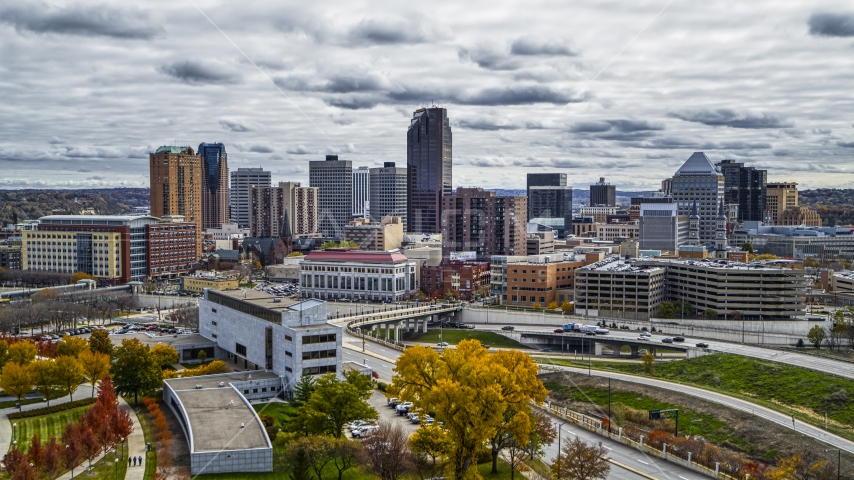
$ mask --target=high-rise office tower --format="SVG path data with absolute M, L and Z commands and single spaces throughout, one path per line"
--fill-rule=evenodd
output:
M 235 171 L 231 171 L 230 204 L 231 222 L 237 224 L 241 228 L 249 228 L 250 218 L 250 186 L 255 186 L 260 188 L 271 187 L 271 172 L 263 170 L 260 166 L 250 168 L 239 168 Z
M 672 188 L 672 196 L 677 205 L 678 215 L 692 215 L 692 208 L 696 202 L 696 212 L 698 225 L 698 240 L 701 244 L 712 243 L 715 239 L 716 218 L 720 202 L 723 198 L 724 192 L 724 177 L 706 155 L 702 152 L 695 152 L 680 168 L 673 177 Z
M 161 146 L 155 152 L 150 154 L 150 199 L 151 215 L 156 217 L 173 216 L 183 215 L 185 221 L 195 223 L 197 235 L 202 235 L 202 205 L 203 171 L 201 157 L 195 154 L 191 147 L 185 146 Z
M 758 170 L 753 167 L 745 167 L 743 163 L 738 163 L 733 160 L 723 160 L 716 164 L 724 178 L 724 198 L 727 208 L 738 204 L 737 217 L 738 221 L 763 221 L 766 203 L 767 170 Z
M 353 170 L 353 200 L 352 217 L 369 217 L 370 184 L 369 168 L 365 165 Z
M 395 167 L 395 162 L 385 162 L 383 168 L 371 168 L 369 184 L 370 188 L 370 218 L 375 222 L 380 222 L 383 217 L 402 217 L 403 222 L 406 226 L 407 200 L 407 169 Z
M 532 199 L 532 187 L 567 187 L 567 175 L 564 173 L 527 173 L 527 180 L 528 212 L 528 219 L 545 217 L 552 218 L 562 217 L 566 215 L 554 207 L 554 204 L 549 205 L 548 200 Z M 571 214 L 571 187 L 569 187 L 569 214 Z M 555 197 L 559 197 L 559 195 L 544 193 L 542 195 L 551 195 Z M 544 215 L 546 209 L 549 215 Z M 559 203 L 560 199 L 555 198 Z M 566 190 L 564 189 L 555 189 L 558 190 Z
M 796 182 L 776 182 L 767 184 L 767 199 L 768 220 L 767 223 L 775 225 L 780 225 L 782 220 L 782 213 L 791 207 L 799 206 L 798 190 Z
M 288 214 L 290 231 L 295 235 L 312 234 L 318 232 L 318 188 L 314 187 L 302 187 L 299 182 L 280 182 L 277 187 L 283 190 L 283 206 L 284 212 Z
M 202 228 L 219 228 L 223 224 L 229 222 L 229 181 L 226 150 L 222 143 L 201 143 L 197 152 L 202 160 L 202 187 L 201 191 L 202 197 Z
M 572 211 L 572 186 L 532 186 L 528 188 L 528 218 L 560 218 L 571 217 Z
M 352 162 L 339 160 L 337 155 L 326 155 L 325 161 L 310 161 L 310 186 L 318 188 L 318 210 L 319 230 L 322 235 L 331 237 L 343 235 L 343 227 L 350 222 L 352 214 L 353 181 Z
M 407 132 L 407 198 L 406 231 L 420 233 L 439 233 L 442 228 L 442 197 L 452 195 L 452 134 L 446 109 L 437 107 L 419 109 L 415 111 Z
M 485 191 L 481 188 L 458 188 L 454 194 L 443 198 L 442 239 L 443 260 L 449 260 L 451 252 L 474 252 L 478 261 L 488 261 L 492 255 L 525 255 L 527 251 L 527 197 L 515 196 L 498 197 L 495 192 Z
M 612 207 L 616 206 L 616 187 L 613 185 L 607 184 L 604 177 L 600 177 L 599 182 L 590 186 L 590 199 L 589 206 L 601 206 Z

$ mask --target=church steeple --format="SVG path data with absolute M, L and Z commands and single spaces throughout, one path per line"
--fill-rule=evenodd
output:
M 699 246 L 700 244 L 699 236 L 700 226 L 699 228 L 700 218 L 698 212 L 698 208 L 696 200 L 692 204 L 691 214 L 689 217 L 689 231 L 688 246 Z
M 716 225 L 715 232 L 715 257 L 721 259 L 727 259 L 727 247 L 728 243 L 727 238 L 727 220 L 725 206 L 723 200 L 720 200 L 718 211 L 718 214 L 715 221 Z

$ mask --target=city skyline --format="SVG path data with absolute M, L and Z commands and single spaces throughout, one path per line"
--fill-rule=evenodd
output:
M 589 4 L 555 7 L 540 3 L 522 11 L 510 5 L 493 6 L 489 16 L 475 18 L 452 4 L 439 4 L 431 13 L 397 5 L 343 4 L 333 8 L 256 6 L 250 13 L 225 4 L 147 4 L 145 8 L 79 2 L 36 9 L 25 5 L 0 8 L 0 47 L 4 52 L 0 146 L 1 188 L 61 188 L 148 186 L 148 155 L 162 145 L 219 141 L 229 147 L 229 169 L 261 165 L 278 179 L 308 183 L 308 162 L 332 153 L 359 166 L 379 167 L 386 161 L 406 164 L 405 130 L 414 109 L 435 103 L 449 109 L 451 128 L 457 131 L 454 153 L 454 187 L 525 188 L 520 180 L 526 172 L 567 172 L 570 185 L 581 188 L 604 176 L 621 190 L 655 190 L 693 151 L 704 151 L 714 163 L 729 158 L 769 172 L 768 182 L 799 181 L 801 188 L 854 187 L 854 125 L 844 115 L 853 109 L 847 83 L 854 69 L 851 55 L 854 15 L 829 2 L 773 8 L 771 3 L 753 3 L 734 12 L 717 2 L 688 6 L 664 3 L 625 6 L 615 15 L 612 6 Z

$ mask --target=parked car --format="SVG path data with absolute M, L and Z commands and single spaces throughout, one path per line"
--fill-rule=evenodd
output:
M 673 343 L 673 339 L 671 338 L 662 338 L 661 341 L 663 343 L 671 344 Z
M 506 331 L 513 331 L 515 327 L 513 326 L 509 326 L 509 325 L 501 328 L 501 330 Z
M 708 348 L 709 346 L 709 344 L 705 342 L 700 342 L 696 344 L 696 347 L 703 348 Z
M 406 402 L 401 404 L 400 404 L 395 407 L 398 414 L 399 415 L 405 415 L 409 410 L 412 406 L 412 402 Z
M 362 428 L 356 430 L 352 432 L 353 438 L 364 438 L 376 431 L 379 427 L 375 425 L 369 425 Z
M 387 400 L 387 405 L 389 406 L 393 406 L 394 402 L 398 402 L 399 399 L 397 397 L 393 397 Z
M 681 336 L 677 336 L 673 338 L 674 343 L 675 342 L 684 342 L 685 340 L 685 338 Z

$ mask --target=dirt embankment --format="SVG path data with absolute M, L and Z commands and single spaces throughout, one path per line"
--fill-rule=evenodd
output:
M 665 402 L 701 414 L 711 415 L 724 422 L 731 431 L 730 440 L 716 445 L 721 449 L 739 456 L 771 465 L 776 465 L 780 459 L 802 452 L 809 458 L 824 459 L 836 465 L 836 451 L 830 452 L 823 451 L 829 446 L 776 423 L 696 397 L 660 388 L 612 379 L 611 384 L 612 392 L 630 392 L 649 397 L 660 402 Z M 592 377 L 578 373 L 564 372 L 560 373 L 545 374 L 538 377 L 544 382 L 554 382 L 572 388 L 577 387 L 608 390 L 608 378 Z M 548 399 L 565 406 L 572 410 L 583 413 L 596 410 L 589 401 L 583 401 L 551 391 Z M 854 456 L 842 453 L 842 478 L 854 478 Z

